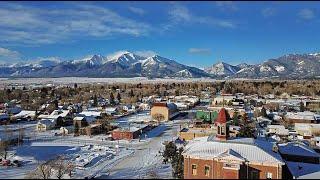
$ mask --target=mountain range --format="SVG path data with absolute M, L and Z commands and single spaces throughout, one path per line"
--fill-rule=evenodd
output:
M 100 55 L 94 55 L 81 59 L 68 61 L 44 60 L 32 63 L 26 63 L 4 64 L 0 65 L 0 77 L 87 77 L 139 77 L 162 78 L 166 77 L 195 78 L 204 77 L 220 79 L 241 78 L 252 78 L 256 79 L 265 78 L 302 79 L 311 78 L 316 78 L 320 77 L 320 53 L 310 54 L 291 54 L 272 59 L 267 60 L 259 64 L 252 65 L 244 63 L 236 65 L 231 65 L 225 62 L 219 62 L 203 69 L 204 70 L 194 67 L 188 66 L 158 55 L 147 57 L 143 57 L 130 52 L 126 51 L 107 57 Z

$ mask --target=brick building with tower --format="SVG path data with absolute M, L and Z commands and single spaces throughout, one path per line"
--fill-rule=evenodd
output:
M 285 164 L 277 151 L 274 151 L 273 144 L 267 141 L 250 138 L 229 137 L 229 128 L 227 122 L 228 115 L 226 111 L 223 107 L 219 112 L 215 125 L 217 129 L 217 132 L 215 136 L 197 138 L 189 142 L 183 153 L 184 157 L 184 179 L 234 179 L 247 178 L 262 179 L 281 179 L 283 176 L 283 167 Z

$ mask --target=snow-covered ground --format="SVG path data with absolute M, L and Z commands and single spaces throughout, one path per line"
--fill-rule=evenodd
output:
M 135 139 L 130 141 L 126 140 L 114 141 L 106 140 L 107 135 L 99 135 L 91 137 L 87 136 L 81 136 L 75 137 L 71 134 L 66 136 L 54 136 L 60 130 L 51 130 L 43 132 L 35 132 L 35 122 L 10 125 L 9 128 L 15 129 L 18 127 L 24 127 L 26 134 L 29 138 L 25 138 L 25 143 L 21 146 L 10 149 L 10 160 L 20 159 L 23 163 L 22 167 L 0 167 L 0 179 L 5 178 L 24 178 L 27 173 L 35 169 L 40 163 L 53 158 L 58 155 L 64 155 L 78 166 L 74 172 L 72 178 L 89 178 L 93 177 L 102 178 L 150 178 L 155 176 L 158 178 L 172 178 L 171 174 L 172 170 L 170 164 L 162 164 L 162 157 L 160 152 L 164 150 L 163 142 L 174 140 L 176 137 L 181 124 L 186 123 L 186 119 L 181 118 L 177 120 L 171 121 L 161 124 L 144 135 L 141 140 Z M 133 124 L 133 121 L 149 117 L 148 113 L 143 112 L 122 118 L 118 120 L 124 125 L 128 123 Z M 4 129 L 0 127 L 0 134 Z

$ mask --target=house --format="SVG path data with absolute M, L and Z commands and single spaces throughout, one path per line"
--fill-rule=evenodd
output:
M 278 144 L 278 146 L 279 152 L 284 160 L 288 161 L 297 162 L 310 163 L 319 164 L 320 167 L 320 155 L 312 149 L 306 145 L 302 143 L 298 142 L 287 142 L 289 143 Z
M 73 122 L 73 124 L 75 127 L 77 123 L 78 127 L 79 128 L 80 128 L 88 126 L 91 121 L 88 122 L 86 117 L 82 116 L 78 116 L 74 117 Z M 93 120 L 91 119 L 89 118 L 89 120 Z
M 128 104 L 123 106 L 123 110 L 127 112 L 134 112 L 135 110 L 135 106 L 131 104 Z
M 234 101 L 232 100 L 236 99 L 236 96 L 229 94 L 225 94 L 223 95 L 219 95 L 214 98 L 212 102 L 212 106 L 215 106 L 223 104 L 227 105 L 228 103 Z
M 55 110 L 49 115 L 42 114 L 37 117 L 40 119 L 59 119 L 59 118 L 63 119 L 67 119 L 71 118 L 71 114 L 69 110 Z
M 64 110 L 58 109 L 60 110 L 55 110 L 50 114 L 49 115 L 43 114 L 39 115 L 38 118 L 39 119 L 43 120 L 44 119 L 49 119 L 51 121 L 53 118 L 55 121 L 56 125 L 60 126 L 65 125 L 71 125 L 72 123 L 72 115 L 69 110 Z
M 305 136 L 311 136 L 320 134 L 320 124 L 301 123 L 295 123 L 294 126 L 295 131 L 300 135 Z
M 102 124 L 98 123 L 92 123 L 94 124 L 89 124 L 89 125 L 85 127 L 81 127 L 79 130 L 80 134 L 83 135 L 87 135 L 89 136 L 99 134 L 102 132 Z
M 154 103 L 152 108 L 151 109 L 151 117 L 154 118 L 159 114 L 162 115 L 162 120 L 167 121 L 172 119 L 178 115 L 179 113 L 179 112 L 176 105 L 173 103 L 157 102 L 159 103 Z
M 191 141 L 187 144 L 183 153 L 184 159 L 184 178 L 189 179 L 247 179 L 251 178 L 258 179 L 281 179 L 284 163 L 280 155 L 272 150 L 273 145 L 271 142 L 250 138 L 231 138 L 229 135 L 226 111 L 223 107 L 219 113 L 215 125 L 217 130 L 217 134 L 206 137 L 197 138 Z
M 210 111 L 198 110 L 196 113 L 196 119 L 202 120 L 208 122 L 213 123 L 216 118 L 217 118 L 218 112 L 216 111 Z
M 185 140 L 191 140 L 198 137 L 203 137 L 208 136 L 216 132 L 215 129 L 211 128 L 211 126 L 206 126 L 208 127 L 189 127 L 181 129 L 178 134 L 180 138 L 180 139 Z
M 285 119 L 287 119 L 291 124 L 298 123 L 313 123 L 315 124 L 320 123 L 320 115 L 314 113 L 309 111 L 306 111 L 302 112 L 287 112 L 286 116 L 285 114 Z
M 187 103 L 183 102 L 174 102 L 174 103 L 177 107 L 177 109 L 181 110 L 185 110 L 189 109 L 189 105 Z
M 13 116 L 14 119 L 19 120 L 31 120 L 35 119 L 36 115 L 36 111 L 33 111 L 23 110 L 17 114 Z
M 60 127 L 60 132 L 62 135 L 66 135 L 69 134 L 73 132 L 73 127 L 71 126 L 67 126 L 69 127 Z
M 38 122 L 36 126 L 36 130 L 40 132 L 42 131 L 46 131 L 52 129 L 56 126 L 57 122 L 57 119 L 53 119 L 45 118 L 47 119 L 42 119 L 39 121 Z
M 267 134 L 275 134 L 281 136 L 288 136 L 289 134 L 289 130 L 287 129 L 282 125 L 268 125 L 267 128 Z
M 105 108 L 105 111 L 107 115 L 114 115 L 118 112 L 118 108 L 116 107 L 109 107 Z
M 83 111 L 77 115 L 80 116 L 86 117 L 86 119 L 88 122 L 89 123 L 95 121 L 97 119 L 101 119 L 103 117 L 103 113 L 101 111 L 95 110 L 85 110 L 87 111 Z
M 118 128 L 112 131 L 112 138 L 116 140 L 127 139 L 125 140 L 130 140 L 139 138 L 141 134 L 145 133 L 146 132 L 152 128 L 151 126 L 147 125 L 143 125 L 139 127 L 124 127 Z
M 290 142 L 288 143 L 278 144 L 278 150 L 286 164 L 286 169 L 288 169 L 289 173 L 286 178 L 289 179 L 293 179 L 291 178 L 297 179 L 310 177 L 319 177 L 313 175 L 319 175 L 320 173 L 320 155 L 312 149 L 300 142 Z
M 147 103 L 140 103 L 139 105 L 139 109 L 143 110 L 144 111 L 152 109 L 151 108 L 149 104 Z

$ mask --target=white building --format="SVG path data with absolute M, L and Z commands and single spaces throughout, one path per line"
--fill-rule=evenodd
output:
M 270 134 L 285 135 L 289 135 L 289 130 L 287 129 L 282 125 L 268 125 L 267 128 L 267 133 Z
M 42 131 L 46 131 L 52 129 L 56 126 L 56 120 L 58 119 L 42 119 L 37 123 L 36 127 L 36 130 L 40 132 Z

